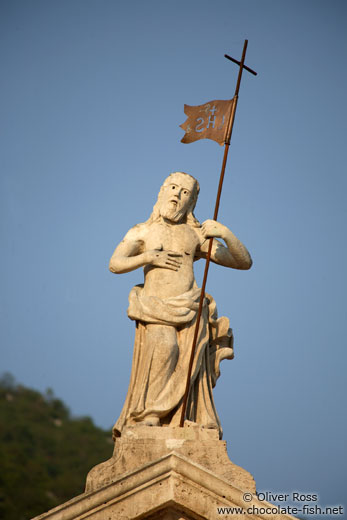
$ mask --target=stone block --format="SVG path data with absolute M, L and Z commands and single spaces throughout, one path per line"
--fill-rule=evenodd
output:
M 127 428 L 122 436 L 116 443 L 114 456 L 108 461 L 93 468 L 89 474 L 85 493 L 32 520 L 216 520 L 231 517 L 230 513 L 221 514 L 217 508 L 239 507 L 245 510 L 252 506 L 262 508 L 272 505 L 264 501 L 260 502 L 256 497 L 254 479 L 247 471 L 233 464 L 228 458 L 224 442 L 218 440 L 218 432 L 197 427 L 173 428 L 140 427 L 134 428 Z M 274 513 L 270 515 L 241 513 L 232 515 L 233 520 L 246 520 L 252 518 L 268 520 L 293 519 L 290 515 Z M 245 492 L 253 497 L 249 503 L 244 501 Z

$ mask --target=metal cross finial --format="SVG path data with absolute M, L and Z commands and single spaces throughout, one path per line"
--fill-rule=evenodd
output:
M 224 57 L 235 63 L 240 66 L 241 64 L 242 63 L 233 58 L 226 54 L 225 53 Z M 245 65 L 243 65 L 243 68 L 248 71 L 254 75 L 257 75 L 257 72 L 256 72 L 247 66 Z

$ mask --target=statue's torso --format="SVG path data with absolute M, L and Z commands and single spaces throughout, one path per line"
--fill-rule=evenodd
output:
M 156 249 L 176 252 L 183 256 L 178 258 L 182 263 L 178 271 L 152 266 L 145 266 L 145 284 L 144 291 L 146 295 L 156 296 L 162 298 L 166 298 L 179 295 L 189 290 L 196 285 L 193 268 L 194 257 L 200 246 L 200 240 L 197 228 L 196 231 L 187 224 L 168 225 L 163 223 L 153 223 L 147 229 L 144 238 L 144 250 L 151 250 Z

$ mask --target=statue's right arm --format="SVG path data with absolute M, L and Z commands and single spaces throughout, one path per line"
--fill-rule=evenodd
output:
M 164 251 L 162 248 L 153 250 L 146 250 L 144 237 L 146 231 L 143 225 L 139 224 L 130 230 L 115 250 L 112 256 L 109 264 L 109 268 L 111 272 L 118 274 L 126 273 L 149 264 L 153 266 L 176 271 L 180 269 L 182 255 L 173 251 Z
M 145 251 L 143 237 L 138 225 L 128 231 L 128 232 L 120 243 L 116 248 L 110 260 L 109 267 L 110 271 L 118 274 L 130 272 L 149 263 L 149 257 L 148 252 Z

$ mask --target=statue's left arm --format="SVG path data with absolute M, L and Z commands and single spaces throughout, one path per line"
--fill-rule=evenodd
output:
M 243 270 L 251 269 L 252 263 L 252 259 L 247 249 L 231 230 L 224 225 L 217 221 L 211 220 L 206 220 L 201 227 L 202 242 L 200 248 L 200 257 L 206 257 L 209 245 L 209 238 L 214 238 L 211 255 L 211 260 L 216 263 L 228 267 Z M 225 247 L 219 240 L 215 238 L 222 238 L 226 245 Z

